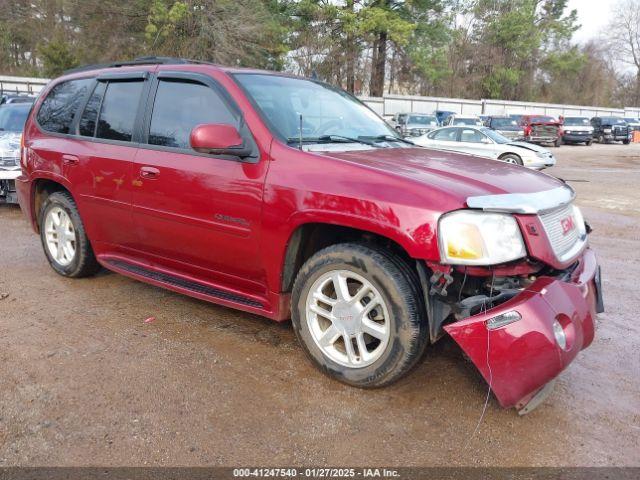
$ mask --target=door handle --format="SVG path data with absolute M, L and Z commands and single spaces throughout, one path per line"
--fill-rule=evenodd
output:
M 62 157 L 63 164 L 68 165 L 74 165 L 79 164 L 79 157 L 72 155 L 68 154 L 64 154 Z
M 154 167 L 144 166 L 146 167 L 141 167 L 140 172 L 140 177 L 146 179 L 154 179 L 158 177 L 160 173 L 159 169 L 158 169 Z

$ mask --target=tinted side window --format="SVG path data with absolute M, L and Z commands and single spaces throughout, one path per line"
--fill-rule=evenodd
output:
M 105 139 L 125 141 L 131 141 L 133 133 L 133 129 L 143 86 L 143 81 L 120 81 L 118 82 L 111 82 L 107 85 L 106 90 L 100 111 L 96 134 L 96 137 Z
M 80 119 L 79 126 L 79 131 L 80 135 L 93 137 L 95 134 L 97 119 L 106 87 L 106 83 L 102 82 L 99 82 L 93 92 L 88 102 Z
M 80 79 L 63 82 L 55 86 L 48 94 L 44 100 L 37 114 L 37 121 L 43 129 L 49 132 L 66 134 L 69 133 L 70 127 L 76 112 L 80 105 L 92 81 L 91 79 Z
M 189 138 L 191 131 L 196 125 L 210 123 L 237 125 L 237 120 L 222 99 L 212 88 L 199 83 L 182 81 L 160 80 L 155 98 L 149 133 L 148 144 L 182 148 L 190 148 Z

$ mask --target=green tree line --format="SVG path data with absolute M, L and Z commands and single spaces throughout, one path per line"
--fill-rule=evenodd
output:
M 630 101 L 628 83 L 640 87 L 640 82 L 619 73 L 598 40 L 582 45 L 572 44 L 572 35 L 579 27 L 576 12 L 568 9 L 566 0 L 131 0 L 1 0 L 0 5 L 0 74 L 54 77 L 69 68 L 88 63 L 103 63 L 149 55 L 184 57 L 229 65 L 281 70 L 319 78 L 361 95 L 378 96 L 388 93 L 519 100 L 615 106 Z

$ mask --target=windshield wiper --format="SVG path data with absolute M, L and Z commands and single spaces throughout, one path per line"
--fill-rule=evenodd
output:
M 302 140 L 303 143 L 317 142 L 322 143 L 334 142 L 339 143 L 358 143 L 363 144 L 377 148 L 382 148 L 373 142 L 356 138 L 338 135 L 322 135 L 318 137 L 303 137 Z M 287 138 L 287 144 L 292 144 L 300 142 L 300 139 L 296 137 L 291 137 Z
M 381 142 L 385 141 L 392 142 L 400 142 L 415 146 L 415 143 L 409 140 L 391 135 L 381 135 L 374 137 L 374 141 L 377 142 Z

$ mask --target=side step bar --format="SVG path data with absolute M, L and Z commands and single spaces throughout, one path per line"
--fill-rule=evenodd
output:
M 155 281 L 194 292 L 203 295 L 256 308 L 264 308 L 263 304 L 255 300 L 235 293 L 231 293 L 220 289 L 189 280 L 163 272 L 159 272 L 148 269 L 142 266 L 117 259 L 110 259 L 105 262 L 117 269 L 126 271 L 138 276 L 144 277 Z

